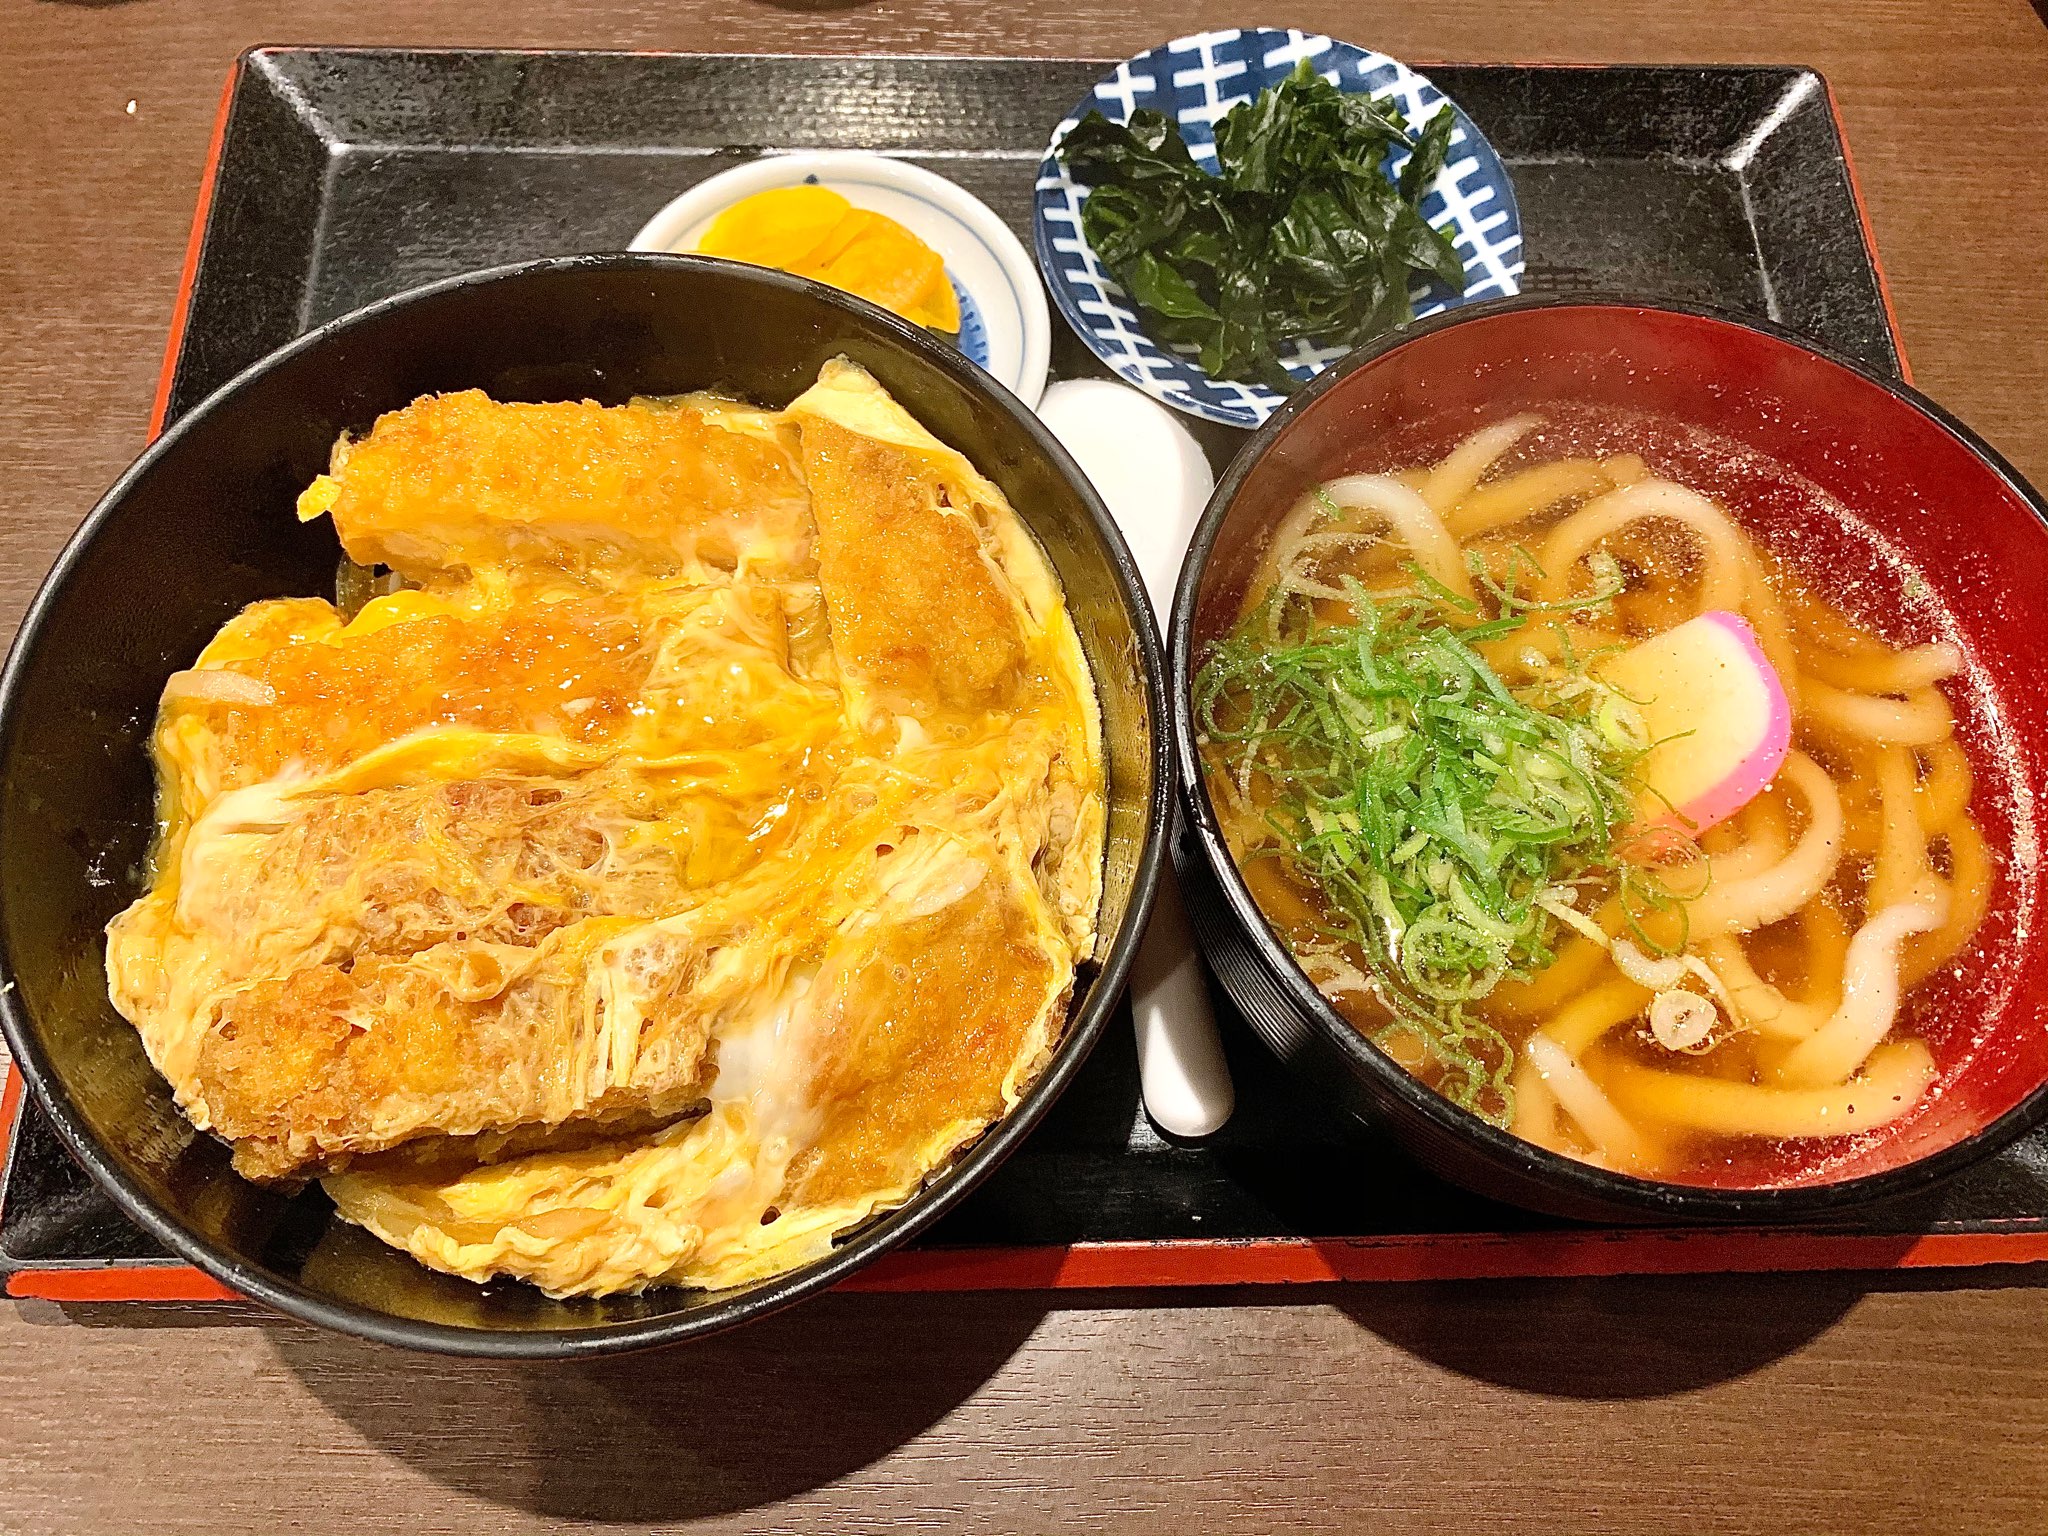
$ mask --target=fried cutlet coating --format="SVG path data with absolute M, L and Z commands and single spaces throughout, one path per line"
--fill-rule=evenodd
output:
M 384 564 L 423 584 L 457 572 L 530 561 L 601 573 L 632 567 L 657 574 L 701 577 L 764 561 L 775 577 L 804 575 L 809 557 L 808 496 L 770 417 L 705 397 L 604 407 L 592 402 L 498 403 L 477 389 L 429 397 L 379 418 L 367 436 L 338 446 L 332 470 L 301 499 L 301 516 L 331 512 L 345 549 L 361 564 Z
M 969 515 L 944 504 L 942 490 L 921 458 L 897 446 L 860 436 L 831 421 L 812 416 L 802 427 L 803 460 L 812 488 L 819 535 L 819 575 L 843 672 L 867 685 L 879 700 L 919 715 L 931 707 L 982 708 L 998 705 L 1015 681 L 1025 654 L 1014 601 L 1003 591 Z

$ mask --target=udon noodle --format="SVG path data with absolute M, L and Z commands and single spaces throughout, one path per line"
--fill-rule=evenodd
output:
M 1865 1132 L 1908 1115 L 1936 1080 L 1933 1052 L 1913 1031 L 1913 993 L 1970 943 L 1994 882 L 1994 861 L 1971 814 L 1972 773 L 1942 686 L 1962 660 L 1948 644 L 1890 645 L 1854 622 L 1778 562 L 1717 502 L 1627 456 L 1532 459 L 1524 444 L 1538 420 L 1522 416 L 1473 434 L 1439 462 L 1396 474 L 1351 475 L 1313 489 L 1282 521 L 1247 587 L 1236 628 L 1208 651 L 1196 687 L 1207 780 L 1233 854 L 1262 909 L 1337 1010 L 1423 1081 L 1523 1139 L 1621 1171 L 1689 1180 L 1747 1146 Z M 1780 684 L 1792 718 L 1790 747 L 1767 788 L 1712 827 L 1640 813 L 1647 742 L 1627 692 L 1601 682 L 1603 659 L 1714 610 L 1740 615 Z

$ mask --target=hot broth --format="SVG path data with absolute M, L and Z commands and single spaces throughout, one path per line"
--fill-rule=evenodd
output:
M 1852 1138 L 1900 1124 L 1937 1089 L 1937 1055 L 1919 1030 L 1916 1004 L 1972 941 L 1998 879 L 1997 858 L 1972 812 L 1974 776 L 1945 690 L 1963 660 L 1932 624 L 1897 644 L 1853 619 L 1786 541 L 1769 548 L 1749 531 L 1741 466 L 1654 426 L 1554 412 L 1497 422 L 1418 464 L 1315 486 L 1281 522 L 1246 588 L 1233 629 L 1207 649 L 1196 686 L 1208 790 L 1253 897 L 1335 1008 L 1411 1073 L 1493 1123 L 1561 1153 L 1626 1171 L 1684 1181 L 1792 1177 Z M 1699 653 L 1757 671 L 1753 694 L 1785 716 L 1774 748 L 1764 722 L 1715 717 L 1661 740 L 1649 727 L 1689 701 L 1649 696 L 1642 677 L 1684 680 Z M 1686 651 L 1704 617 L 1726 630 Z

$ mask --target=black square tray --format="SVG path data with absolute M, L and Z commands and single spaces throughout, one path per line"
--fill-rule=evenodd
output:
M 227 87 L 157 405 L 160 427 L 265 352 L 329 317 L 426 280 L 531 256 L 622 248 L 651 212 L 693 181 L 768 150 L 842 146 L 894 151 L 959 181 L 1028 238 L 1034 176 L 1050 128 L 1103 71 L 1095 61 L 263 49 L 238 60 Z M 1792 1233 L 1607 1231 L 1565 1226 L 1481 1201 L 1438 1182 L 1281 1071 L 1225 1007 L 1224 1028 L 1241 1102 L 1226 1130 L 1198 1146 L 1162 1139 L 1141 1112 L 1131 1031 L 1116 1027 L 1040 1131 L 926 1241 L 865 1273 L 868 1287 L 1101 1285 L 2023 1262 L 2048 1258 L 2048 1132 L 1912 1206 L 1869 1212 L 1858 1225 Z M 1610 292 L 1711 303 L 1770 317 L 1883 370 L 1903 367 L 1826 83 L 1797 67 L 1438 67 L 1427 71 L 1479 123 L 1512 169 L 1525 227 L 1528 292 Z M 12 1078 L 0 1121 L 15 1127 L 0 1195 L 0 1264 L 12 1293 L 101 1300 L 220 1294 L 137 1232 L 76 1168 Z M 1101 372 L 1081 343 L 1056 325 L 1054 376 Z M 1242 439 L 1217 427 L 1205 439 L 1220 464 Z

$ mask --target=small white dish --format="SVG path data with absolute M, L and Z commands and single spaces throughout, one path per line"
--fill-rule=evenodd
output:
M 808 183 L 827 186 L 858 206 L 895 219 L 939 253 L 961 303 L 960 350 L 1031 408 L 1035 408 L 1046 383 L 1050 349 L 1050 314 L 1036 263 L 1015 234 L 989 207 L 948 179 L 901 160 L 863 151 L 807 151 L 767 155 L 704 180 L 667 203 L 633 238 L 632 251 L 688 252 L 694 249 L 715 217 L 732 204 L 759 191 Z

